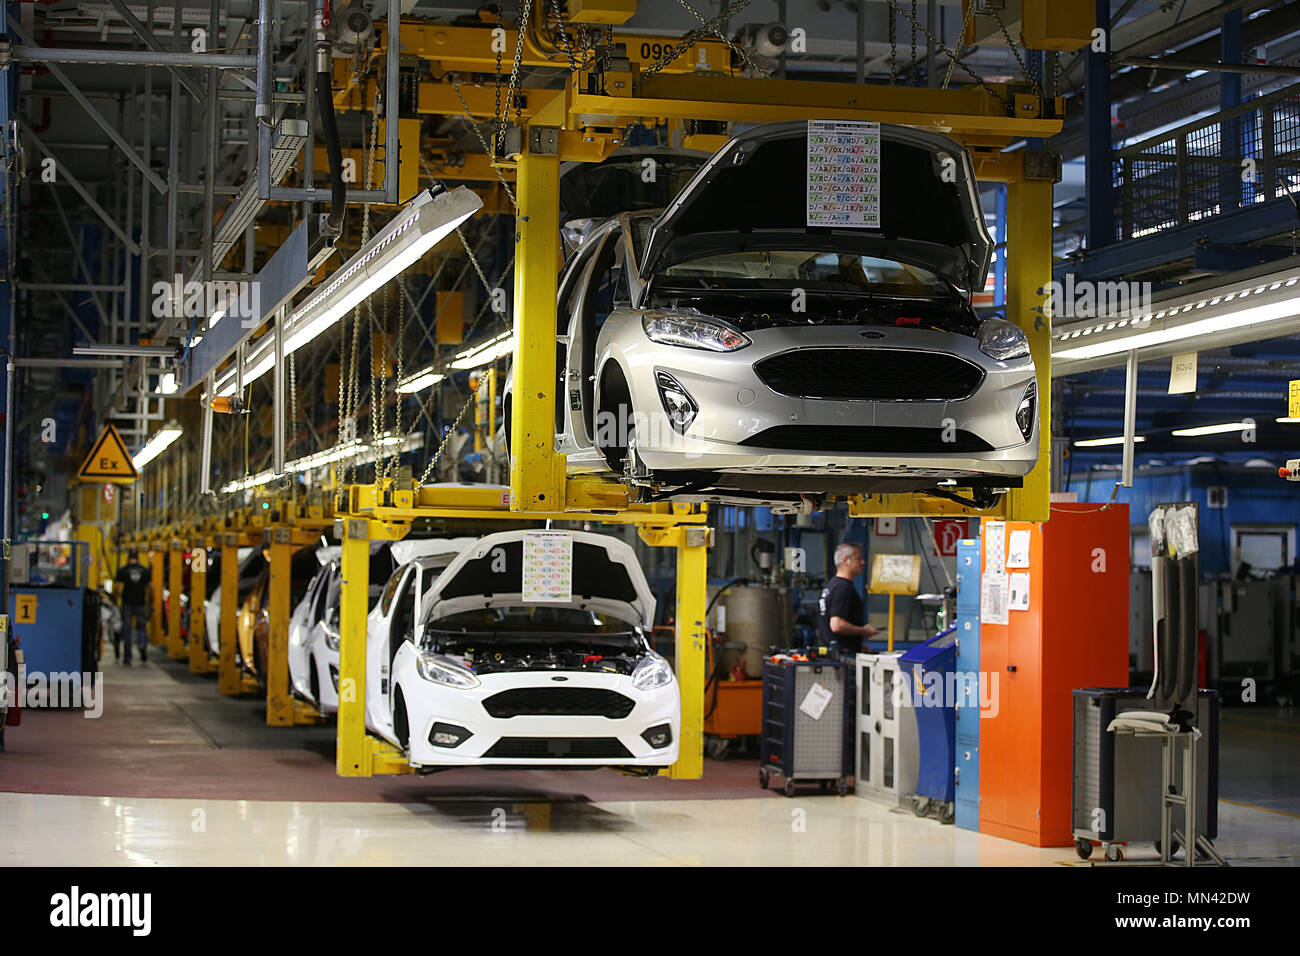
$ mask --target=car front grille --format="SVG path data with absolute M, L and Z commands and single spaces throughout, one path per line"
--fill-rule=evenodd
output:
M 482 701 L 484 707 L 493 718 L 507 718 L 523 715 L 554 715 L 599 716 L 614 719 L 626 718 L 635 706 L 635 701 L 624 695 L 607 689 L 576 687 L 538 687 L 509 689 L 496 694 Z
M 633 756 L 616 737 L 502 737 L 483 755 L 488 758 L 541 759 L 624 759 Z
M 848 453 L 862 455 L 883 455 L 920 453 L 974 453 L 994 450 L 987 442 L 968 431 L 913 427 L 817 425 L 782 425 L 766 429 L 740 442 L 744 446 L 814 453 Z
M 974 393 L 984 379 L 984 370 L 970 361 L 946 353 L 903 349 L 859 348 L 807 348 L 793 350 L 758 361 L 754 370 L 762 382 L 777 393 L 792 397 L 819 399 L 876 401 L 937 401 L 965 399 Z

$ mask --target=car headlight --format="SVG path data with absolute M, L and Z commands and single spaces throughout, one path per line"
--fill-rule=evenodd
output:
M 324 631 L 324 640 L 326 645 L 330 650 L 337 651 L 340 645 L 340 632 Z
M 732 352 L 750 345 L 749 338 L 730 325 L 720 320 L 692 313 L 657 311 L 647 311 L 642 318 L 643 329 L 650 340 L 660 344 L 721 352 Z
M 633 687 L 642 690 L 651 690 L 670 684 L 673 678 L 672 672 L 667 660 L 655 653 L 650 652 L 640 660 L 634 669 L 631 676 Z
M 985 319 L 979 328 L 978 341 L 980 350 L 994 359 L 1007 360 L 1030 355 L 1029 344 L 1025 333 L 1013 323 L 997 318 Z
M 422 678 L 438 684 L 465 689 L 477 686 L 481 683 L 475 674 L 445 657 L 427 652 L 418 652 L 416 658 L 417 670 Z

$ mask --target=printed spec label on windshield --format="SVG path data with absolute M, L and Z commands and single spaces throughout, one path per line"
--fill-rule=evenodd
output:
M 523 541 L 523 565 L 522 598 L 525 604 L 559 602 L 569 602 L 572 594 L 572 535 L 565 531 L 530 531 L 525 534 Z
M 807 225 L 880 229 L 880 124 L 875 122 L 824 120 L 809 120 L 807 130 Z

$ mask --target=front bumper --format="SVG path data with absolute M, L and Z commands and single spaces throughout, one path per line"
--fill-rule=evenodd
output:
M 629 323 L 613 342 L 609 357 L 618 359 L 627 374 L 637 426 L 636 455 L 651 472 L 688 471 L 783 475 L 876 476 L 886 478 L 1024 477 L 1038 461 L 1038 396 L 1029 437 L 1017 425 L 1015 413 L 1036 375 L 1029 356 L 1004 363 L 984 355 L 972 337 L 915 329 L 870 329 L 881 338 L 863 339 L 863 327 L 804 327 L 766 329 L 748 334 L 753 344 L 730 354 L 658 345 Z M 872 349 L 876 360 L 887 360 L 889 349 L 954 357 L 981 368 L 984 377 L 969 395 L 958 399 L 870 400 L 800 397 L 777 393 L 755 371 L 761 361 L 799 349 Z M 657 375 L 668 373 L 692 398 L 699 410 L 683 435 L 672 428 L 663 410 Z M 815 381 L 806 390 L 818 391 Z
M 460 689 L 434 684 L 418 676 L 411 667 L 395 677 L 406 704 L 409 727 L 409 760 L 415 767 L 480 766 L 593 767 L 610 766 L 667 767 L 677 760 L 680 731 L 680 697 L 677 682 L 647 692 L 632 687 L 630 676 L 581 672 L 522 672 L 484 675 L 478 688 Z M 626 717 L 521 714 L 509 717 L 492 717 L 482 702 L 508 689 L 557 687 L 608 689 L 631 699 L 635 703 Z M 435 722 L 465 729 L 472 735 L 454 747 L 436 746 L 429 741 Z M 661 748 L 652 747 L 641 734 L 665 724 L 671 729 L 671 743 Z M 567 678 L 562 683 L 551 680 L 556 676 Z M 595 751 L 601 756 L 582 756 Z M 492 756 L 504 751 L 510 756 Z

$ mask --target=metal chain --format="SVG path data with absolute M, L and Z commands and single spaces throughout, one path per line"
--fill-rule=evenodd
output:
M 503 128 L 501 118 L 502 111 L 501 102 L 502 66 L 505 32 L 503 14 L 503 4 L 498 0 L 497 7 L 497 27 L 501 32 L 501 42 L 496 52 L 496 71 L 494 89 L 493 138 L 494 146 L 499 139 Z M 490 158 L 495 158 L 495 151 L 491 148 L 484 148 Z M 467 117 L 470 111 L 466 104 L 465 108 Z
M 896 0 L 889 0 L 888 23 L 888 32 L 890 48 L 889 64 L 890 68 L 890 85 L 896 85 L 897 74 L 896 70 L 897 48 L 896 38 L 897 28 L 897 9 Z
M 1003 37 L 1010 48 L 1017 63 L 1023 78 L 1039 95 L 1043 92 L 1040 80 L 1036 75 L 1031 75 L 1025 61 L 1022 59 L 1019 48 L 1019 44 L 1013 41 L 996 7 L 991 7 L 990 11 L 999 27 Z
M 975 8 L 974 2 L 967 4 L 966 10 L 955 47 L 963 45 Z M 954 69 L 958 59 L 954 51 L 945 51 L 950 53 L 950 59 L 942 86 L 943 89 L 947 89 L 950 83 Z M 934 38 L 927 28 L 926 33 L 928 42 Z M 938 45 L 943 48 L 942 42 Z
M 1052 96 L 1058 96 L 1061 94 L 1061 78 L 1062 74 L 1061 55 L 1059 52 L 1053 52 L 1052 56 L 1053 62 L 1053 79 Z
M 917 0 L 912 0 L 911 5 L 911 15 L 912 25 L 910 37 L 911 41 L 911 58 L 909 71 L 912 85 L 917 85 L 917 35 L 916 25 L 917 19 Z
M 461 92 L 459 83 L 453 80 L 451 84 L 463 108 L 465 120 L 478 139 L 490 161 L 496 158 L 492 147 L 482 133 L 478 125 L 474 120 L 467 102 Z M 517 207 L 515 196 L 512 189 L 499 168 L 492 166 L 513 207 Z M 421 160 L 427 172 L 429 168 L 422 155 Z M 433 178 L 432 173 L 428 173 Z
M 420 485 L 425 484 L 441 458 L 448 444 L 463 420 L 466 413 L 476 400 L 478 391 L 486 380 L 486 376 L 481 376 L 474 387 L 470 391 L 469 397 L 446 432 L 434 455 L 430 460 L 418 483 Z
M 346 312 L 340 319 L 339 364 L 339 390 L 337 438 L 340 444 L 345 440 L 344 431 L 346 420 L 346 366 L 347 322 L 348 316 Z M 341 507 L 342 481 L 342 461 L 335 460 L 331 469 L 333 476 L 336 495 L 336 501 Z
M 506 111 L 513 103 L 515 110 L 517 127 L 522 127 L 520 106 L 516 101 L 516 93 L 522 61 L 523 45 L 523 38 L 526 32 L 534 0 L 524 0 L 523 6 L 517 30 L 517 41 L 507 94 Z M 501 120 L 501 132 L 504 133 L 504 115 Z
M 703 39 L 710 36 L 717 36 L 751 68 L 765 76 L 771 76 L 751 62 L 744 52 L 720 32 L 720 28 L 726 21 L 746 8 L 753 0 L 744 0 L 713 17 L 707 19 L 683 0 L 677 0 L 680 4 L 691 12 L 703 24 L 701 28 L 686 34 L 683 39 L 666 51 L 646 69 L 640 73 L 640 80 L 649 79 Z
M 298 412 L 295 352 L 290 352 L 288 360 L 290 407 L 289 429 L 290 433 L 286 451 L 291 450 L 296 440 L 298 432 L 297 426 Z M 296 505 L 297 497 L 297 481 L 292 481 L 291 486 L 291 499 Z M 286 458 L 290 457 L 286 452 Z
M 569 64 L 570 73 L 578 72 L 579 67 L 576 61 L 573 49 L 570 43 L 564 20 L 560 9 L 558 0 L 551 0 L 552 13 L 557 25 L 557 31 L 561 42 L 561 46 L 565 53 Z
M 395 384 L 400 384 L 405 376 L 404 363 L 404 342 L 406 331 L 407 308 L 404 300 L 399 305 L 399 312 L 396 351 L 396 375 Z M 394 434 L 399 438 L 403 436 L 402 419 L 402 411 L 403 401 L 401 393 L 394 392 L 396 396 L 394 418 L 395 416 Z M 400 464 L 400 457 L 404 446 L 400 444 L 395 447 L 394 454 L 394 475 Z M 405 300 L 405 279 L 399 276 L 398 280 Z
M 944 81 L 943 88 L 947 88 L 955 64 L 960 64 L 967 73 L 981 86 L 996 98 L 1004 107 L 1008 105 L 1007 99 L 963 61 L 961 55 L 954 50 L 950 49 L 922 24 L 905 12 L 899 11 L 920 30 L 930 43 L 935 44 L 936 48 L 950 57 L 948 73 Z M 967 15 L 968 19 L 973 8 L 973 4 L 967 7 Z M 963 25 L 963 36 L 967 25 Z

